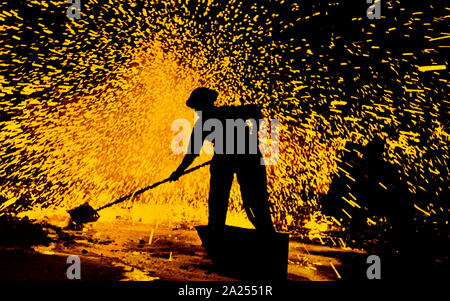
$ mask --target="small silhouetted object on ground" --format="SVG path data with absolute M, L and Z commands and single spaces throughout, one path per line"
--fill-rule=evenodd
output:
M 218 273 L 227 276 L 244 280 L 284 280 L 287 276 L 288 257 L 289 235 L 280 233 L 269 233 L 251 229 L 245 229 L 236 227 L 226 226 L 220 229 L 213 229 L 207 226 L 198 226 L 196 229 L 203 244 Z
M 73 221 L 77 224 L 81 224 L 85 223 L 94 222 L 98 220 L 100 216 L 99 215 L 95 209 L 91 207 L 88 203 L 84 204 L 68 211 Z
M 10 215 L 2 215 L 0 218 L 0 247 L 17 247 L 28 248 L 34 245 L 42 244 L 43 245 L 48 245 L 51 241 L 47 234 L 48 233 L 44 229 L 46 225 L 42 224 L 32 223 L 34 222 L 26 217 L 20 218 Z

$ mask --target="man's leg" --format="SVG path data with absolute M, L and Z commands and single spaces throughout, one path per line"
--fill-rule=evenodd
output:
M 234 174 L 233 170 L 230 165 L 222 161 L 212 161 L 210 168 L 211 175 L 210 180 L 210 187 L 208 204 L 209 210 L 208 224 L 211 228 L 220 229 L 225 226 L 228 203 L 231 188 Z
M 274 230 L 273 223 L 271 218 L 268 200 L 266 173 L 265 166 L 260 164 L 259 160 L 249 160 L 248 162 L 244 162 L 238 167 L 237 178 L 240 185 L 241 193 L 245 209 L 250 220 L 252 222 L 256 229 L 260 230 L 273 232 Z

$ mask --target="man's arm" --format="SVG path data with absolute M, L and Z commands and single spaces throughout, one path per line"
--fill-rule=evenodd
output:
M 176 181 L 190 165 L 195 159 L 198 156 L 194 154 L 186 154 L 183 159 L 181 163 L 178 167 L 171 175 L 169 179 L 171 180 L 169 181 Z
M 203 144 L 203 140 L 202 126 L 201 122 L 197 121 L 191 134 L 189 143 L 188 150 L 178 168 L 172 173 L 170 177 L 169 176 L 170 181 L 176 181 L 191 164 L 200 153 Z M 194 135 L 201 135 L 201 138 L 197 138 L 197 142 Z

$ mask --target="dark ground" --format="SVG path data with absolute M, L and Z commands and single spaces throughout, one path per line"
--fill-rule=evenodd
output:
M 145 280 L 206 281 L 236 280 L 219 274 L 209 260 L 193 227 L 184 225 L 170 226 L 162 224 L 156 225 L 118 221 L 114 223 L 95 222 L 80 230 L 67 230 L 47 224 L 36 224 L 29 221 L 2 217 L 0 235 L 0 281 L 13 281 L 35 280 L 44 281 L 67 281 L 66 271 L 69 266 L 66 262 L 68 255 L 78 255 L 81 259 L 81 281 Z M 360 278 L 364 279 L 367 266 L 365 262 L 367 255 L 363 251 L 322 246 L 304 242 L 292 237 L 289 244 L 288 279 L 294 281 L 351 279 Z M 149 244 L 152 231 L 153 236 Z

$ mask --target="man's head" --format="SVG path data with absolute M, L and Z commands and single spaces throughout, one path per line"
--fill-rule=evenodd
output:
M 189 98 L 186 102 L 187 106 L 194 109 L 195 110 L 202 110 L 210 108 L 214 106 L 214 103 L 218 96 L 218 92 L 214 90 L 208 88 L 202 87 L 198 88 L 196 88 L 191 94 Z

